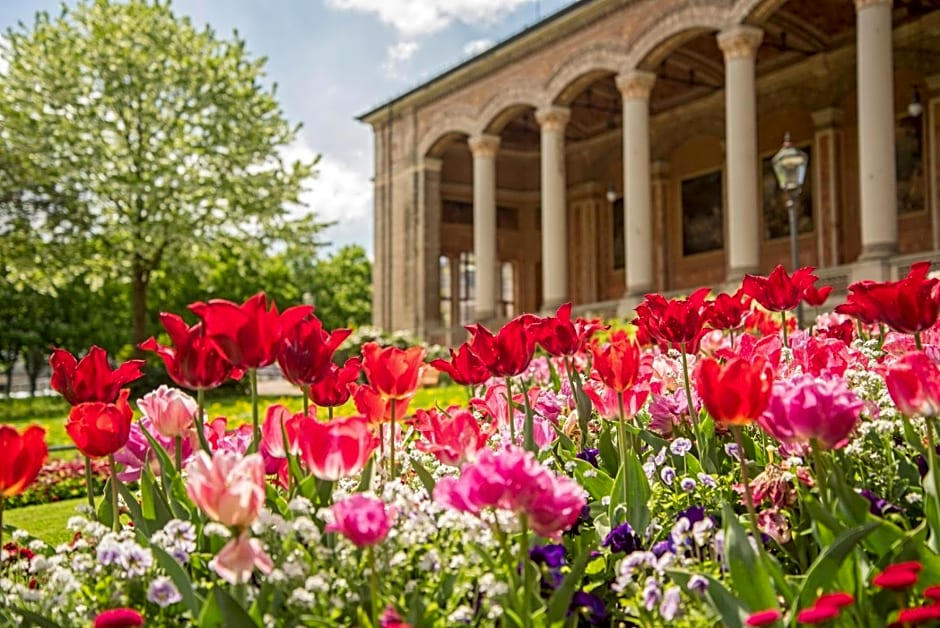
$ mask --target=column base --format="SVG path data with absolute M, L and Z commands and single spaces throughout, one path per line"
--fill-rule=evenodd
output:
M 891 269 L 886 255 L 878 258 L 871 258 L 864 261 L 861 256 L 858 261 L 850 265 L 849 280 L 849 284 L 862 280 L 885 281 L 890 280 Z
M 858 258 L 859 261 L 882 260 L 897 255 L 897 243 L 885 242 L 887 243 L 875 243 L 863 245 L 861 253 Z
M 647 284 L 628 286 L 626 292 L 627 298 L 636 298 L 642 301 L 646 294 L 656 292 L 651 282 Z
M 632 321 L 636 314 L 635 309 L 644 299 L 644 295 L 626 294 L 617 304 L 617 317 L 623 319 L 628 322 Z

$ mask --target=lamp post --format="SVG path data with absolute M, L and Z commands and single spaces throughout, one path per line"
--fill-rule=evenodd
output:
M 786 194 L 786 205 L 788 212 L 792 273 L 800 267 L 799 238 L 797 211 L 800 196 L 805 179 L 808 161 L 808 154 L 793 146 L 790 139 L 790 134 L 786 132 L 782 148 L 772 157 L 772 167 L 779 186 Z M 802 301 L 797 307 L 797 315 L 798 325 L 802 328 L 803 322 Z

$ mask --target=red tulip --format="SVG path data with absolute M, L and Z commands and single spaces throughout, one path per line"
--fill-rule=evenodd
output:
M 362 415 L 325 422 L 309 419 L 304 422 L 299 432 L 299 443 L 302 459 L 312 474 L 322 480 L 333 481 L 354 475 L 363 469 L 378 443 L 377 439 L 373 433 L 366 418 Z
M 265 293 L 258 293 L 240 305 L 221 299 L 214 299 L 206 303 L 198 302 L 190 305 L 189 309 L 203 320 L 207 335 L 231 364 L 242 369 L 260 368 L 274 362 L 281 339 L 283 328 L 290 328 L 313 311 L 312 306 L 296 306 L 279 315 L 276 306 L 272 301 L 270 311 Z
M 90 458 L 100 458 L 114 453 L 123 447 L 128 441 L 133 412 L 127 401 L 130 390 L 122 389 L 116 403 L 89 402 L 74 406 L 69 415 L 66 425 L 67 432 L 81 453 Z
M 704 332 L 704 326 L 707 321 L 708 311 L 705 305 L 705 299 L 709 292 L 709 288 L 699 288 L 686 299 L 677 299 L 667 300 L 660 294 L 648 294 L 642 303 L 636 307 L 637 319 L 633 322 L 646 332 L 653 341 L 679 348 L 684 346 L 687 353 L 697 352 L 699 342 Z
M 417 389 L 419 384 L 419 378 L 425 352 L 421 347 L 411 347 L 405 350 L 392 346 L 383 348 L 373 341 L 362 345 L 363 368 L 370 382 L 380 394 L 387 398 L 396 399 L 410 398 Z
M 141 369 L 145 362 L 137 359 L 125 362 L 112 371 L 108 362 L 106 352 L 98 346 L 92 346 L 86 356 L 79 360 L 66 350 L 55 348 L 49 362 L 53 372 L 50 383 L 51 387 L 62 395 L 70 405 L 88 402 L 112 403 L 116 400 L 121 388 L 143 376 Z
M 173 347 L 162 346 L 152 337 L 138 346 L 142 349 L 156 352 L 163 360 L 169 375 L 178 385 L 192 389 L 210 389 L 219 386 L 229 378 L 240 379 L 242 371 L 233 367 L 224 357 L 204 333 L 204 326 L 201 322 L 190 328 L 179 315 L 168 313 L 160 313 L 161 321 L 173 343 Z
M 116 608 L 100 612 L 94 619 L 94 628 L 134 628 L 144 626 L 144 619 L 140 612 L 129 608 Z
M 351 329 L 337 329 L 330 333 L 325 331 L 320 320 L 312 313 L 286 327 L 282 318 L 283 332 L 277 354 L 277 361 L 286 380 L 298 386 L 304 386 L 312 384 L 327 373 L 331 366 L 334 354 L 341 344 L 351 333 Z
M 908 416 L 919 415 L 927 417 L 940 415 L 940 368 L 922 351 L 907 353 L 887 369 L 885 380 L 890 396 L 900 411 Z
M 722 330 L 732 330 L 741 327 L 745 316 L 750 310 L 750 305 L 746 296 L 740 290 L 733 295 L 722 293 L 708 304 L 707 315 L 708 321 L 712 328 Z
M 776 312 L 788 311 L 796 308 L 804 296 L 805 291 L 817 281 L 818 277 L 812 274 L 814 267 L 804 267 L 797 270 L 793 273 L 792 277 L 788 275 L 782 265 L 777 265 L 768 277 L 746 274 L 742 286 L 742 292 L 752 297 L 768 310 Z
M 396 419 L 400 419 L 406 416 L 411 397 L 400 399 L 387 399 L 371 385 L 359 385 L 355 390 L 353 396 L 357 411 L 367 419 L 370 424 L 376 425 L 390 420 L 392 408 L 394 403 L 395 415 Z
M 341 368 L 331 362 L 328 367 L 310 387 L 310 397 L 317 406 L 326 407 L 335 407 L 340 406 L 347 402 L 351 395 L 356 382 L 359 376 L 361 364 L 359 358 L 349 358 Z
M 859 281 L 849 285 L 849 295 L 845 304 L 835 307 L 836 312 L 852 316 L 866 323 L 884 323 L 898 332 L 914 334 L 929 328 L 935 324 L 940 314 L 940 304 L 938 300 L 940 288 L 940 280 L 927 278 L 930 268 L 930 262 L 920 262 L 912 265 L 909 274 L 903 280 L 892 282 Z
M 479 357 L 489 370 L 491 375 L 501 377 L 515 376 L 523 372 L 528 366 L 533 356 L 536 340 L 531 328 L 539 319 L 535 315 L 524 314 L 509 321 L 495 334 L 479 323 L 465 327 L 472 336 L 470 343 L 470 350 Z
M 548 353 L 553 356 L 571 356 L 582 350 L 594 332 L 606 328 L 598 320 L 590 321 L 580 318 L 572 323 L 571 318 L 572 303 L 568 302 L 560 306 L 554 316 L 545 317 L 532 324 L 531 330 L 535 337 L 537 342 Z
M 490 378 L 490 371 L 480 358 L 472 350 L 467 342 L 458 347 L 457 351 L 450 349 L 451 360 L 436 359 L 430 362 L 431 366 L 448 374 L 456 383 L 469 386 L 484 384 Z
M 418 440 L 415 445 L 418 450 L 427 453 L 432 453 L 443 465 L 460 466 L 465 462 L 475 460 L 477 452 L 485 446 L 488 439 L 494 430 L 493 426 L 481 427 L 480 423 L 469 411 L 458 406 L 451 406 L 446 413 L 435 408 L 417 411 L 414 422 L 414 428 L 427 440 Z
M 46 430 L 36 425 L 28 427 L 20 434 L 12 425 L 0 425 L 0 500 L 20 494 L 35 481 L 48 456 L 47 446 L 44 439 Z
M 805 287 L 802 297 L 804 302 L 813 307 L 820 307 L 825 303 L 833 289 L 832 286 L 825 286 L 818 289 L 813 285 Z
M 631 388 L 636 381 L 640 368 L 640 348 L 629 336 L 624 330 L 617 330 L 611 334 L 608 343 L 602 347 L 592 344 L 589 349 L 593 355 L 593 378 L 598 380 L 616 392 L 621 393 Z
M 732 358 L 724 365 L 711 358 L 702 359 L 696 370 L 697 391 L 705 407 L 716 422 L 728 425 L 743 425 L 753 422 L 765 412 L 770 399 L 773 382 L 773 372 L 771 367 L 763 358 L 755 357 L 750 360 Z

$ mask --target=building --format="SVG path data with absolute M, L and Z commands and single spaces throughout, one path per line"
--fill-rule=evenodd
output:
M 799 212 L 800 263 L 818 267 L 823 280 L 843 292 L 851 280 L 895 278 L 915 259 L 940 260 L 940 0 L 583 0 L 360 117 L 375 130 L 375 232 L 374 323 L 382 328 L 411 331 L 437 341 L 463 340 L 460 324 L 477 320 L 496 323 L 521 311 L 547 311 L 570 298 L 581 313 L 627 314 L 646 292 L 678 293 L 703 285 L 721 288 L 737 284 L 746 272 L 766 273 L 778 262 L 790 267 L 788 216 L 768 163 L 786 134 L 811 157 Z

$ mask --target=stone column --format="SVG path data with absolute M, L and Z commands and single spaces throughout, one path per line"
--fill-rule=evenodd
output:
M 537 110 L 535 116 L 541 128 L 541 203 L 542 217 L 541 234 L 542 242 L 543 298 L 542 309 L 553 310 L 568 299 L 568 254 L 566 220 L 567 205 L 566 201 L 565 128 L 570 116 L 570 111 L 567 107 L 551 106 Z
M 428 329 L 440 327 L 441 322 L 440 305 L 440 226 L 442 207 L 440 191 L 440 179 L 442 160 L 438 158 L 425 157 L 423 161 L 422 176 L 422 184 L 419 191 L 418 216 L 419 253 L 421 257 L 418 267 L 416 305 L 418 316 L 418 332 L 420 337 L 426 338 Z
M 668 209 L 669 161 L 659 160 L 652 163 L 651 170 L 651 193 L 653 222 L 652 233 L 652 238 L 654 249 L 654 272 L 655 282 L 654 289 L 661 293 L 667 290 L 667 256 L 666 243 L 667 235 L 666 224 Z
M 495 317 L 496 280 L 496 175 L 495 160 L 500 141 L 499 136 L 483 134 L 469 138 L 468 144 L 473 156 L 473 215 L 476 319 L 484 321 Z
M 735 281 L 747 274 L 759 271 L 759 247 L 760 243 L 759 216 L 760 199 L 758 190 L 759 170 L 757 147 L 757 127 L 755 73 L 756 53 L 764 32 L 752 26 L 736 25 L 717 35 L 717 43 L 724 54 L 726 74 L 725 96 L 726 106 L 727 214 L 726 219 L 728 238 L 727 258 L 728 262 L 728 281 Z
M 640 70 L 631 70 L 617 76 L 616 82 L 622 97 L 623 131 L 624 218 L 625 232 L 626 291 L 628 295 L 641 295 L 652 290 L 653 280 L 651 199 L 650 168 L 649 98 L 656 77 L 654 73 Z
M 927 92 L 927 102 L 925 110 L 927 116 L 927 144 L 929 151 L 925 168 L 927 182 L 930 192 L 930 213 L 932 225 L 932 242 L 934 251 L 940 249 L 940 74 L 936 74 L 926 78 Z
M 839 108 L 831 107 L 812 112 L 812 116 L 815 126 L 814 141 L 810 167 L 814 183 L 813 187 L 818 214 L 815 218 L 816 226 L 819 267 L 834 266 L 840 263 L 840 254 L 841 230 L 840 219 L 841 199 L 840 190 L 843 165 L 843 149 L 842 136 L 843 111 Z
M 872 260 L 885 258 L 896 253 L 898 240 L 896 167 L 895 149 L 894 86 L 892 59 L 892 0 L 855 0 L 857 15 L 857 62 L 861 241 L 862 247 L 860 259 Z

